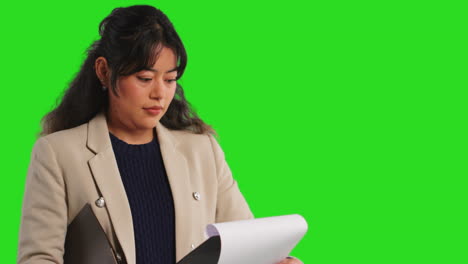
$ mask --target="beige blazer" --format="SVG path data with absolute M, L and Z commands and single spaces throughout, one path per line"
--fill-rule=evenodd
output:
M 22 208 L 17 261 L 21 264 L 63 263 L 64 243 L 68 225 L 86 203 L 90 203 L 93 210 L 116 252 L 130 264 L 136 264 L 134 235 L 131 212 L 114 154 L 104 113 L 100 112 L 89 122 L 74 128 L 56 132 L 38 139 L 34 145 L 27 174 Z M 170 130 L 158 122 L 155 127 L 165 167 L 174 199 L 176 235 L 176 260 L 178 261 L 205 240 L 204 231 L 207 224 L 212 223 L 253 218 L 253 214 L 240 191 L 225 160 L 224 153 L 213 136 L 196 134 L 185 131 Z M 105 207 L 98 207 L 95 202 L 100 197 L 104 197 Z M 195 199 L 197 191 L 201 199 Z M 119 241 L 121 248 L 117 247 Z

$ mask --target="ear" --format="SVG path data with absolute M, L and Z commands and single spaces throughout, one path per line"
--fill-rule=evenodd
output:
M 100 56 L 95 60 L 95 64 L 94 66 L 96 73 L 97 76 L 103 86 L 109 87 L 110 81 L 110 70 L 108 66 L 107 61 L 105 57 Z

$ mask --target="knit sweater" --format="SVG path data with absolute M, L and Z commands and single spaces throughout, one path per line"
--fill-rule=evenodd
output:
M 144 144 L 128 144 L 109 132 L 118 167 L 130 206 L 132 215 L 135 240 L 136 254 L 136 264 L 171 264 L 175 263 L 175 216 L 173 198 L 161 154 L 158 140 L 156 134 L 151 142 Z

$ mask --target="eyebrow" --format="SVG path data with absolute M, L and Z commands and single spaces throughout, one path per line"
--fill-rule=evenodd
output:
M 168 73 L 172 72 L 177 71 L 178 67 L 177 65 L 176 67 L 175 67 L 172 69 L 166 72 L 167 73 Z M 156 69 L 150 68 L 144 68 L 144 70 L 150 70 L 148 71 L 158 72 Z

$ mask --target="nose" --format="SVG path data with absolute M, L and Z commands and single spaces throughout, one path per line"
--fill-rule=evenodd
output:
M 155 81 L 150 92 L 150 98 L 158 100 L 161 100 L 163 97 L 164 99 L 165 92 L 165 88 L 166 88 L 162 80 L 159 80 Z

